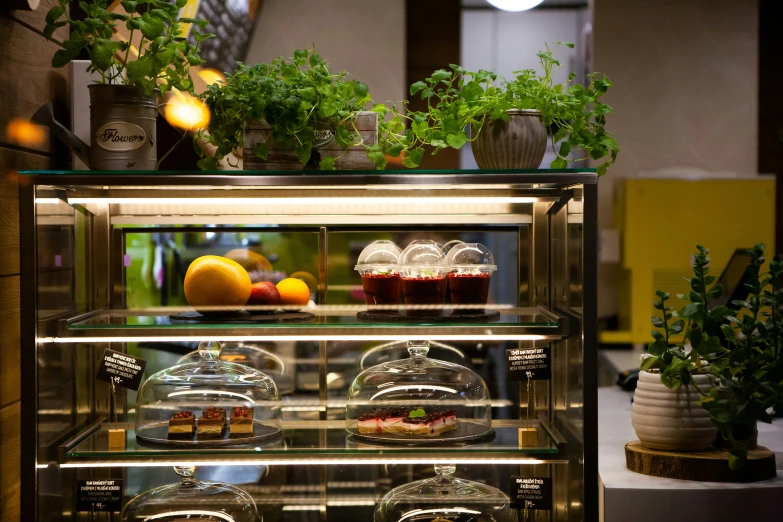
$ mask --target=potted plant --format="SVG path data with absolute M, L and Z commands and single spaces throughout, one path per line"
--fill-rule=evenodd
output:
M 152 170 L 156 168 L 157 153 L 156 126 L 158 96 L 174 89 L 189 92 L 194 91 L 189 67 L 203 63 L 199 53 L 199 43 L 213 35 L 202 32 L 208 22 L 200 19 L 180 18 L 179 13 L 188 0 L 176 0 L 176 4 L 163 0 L 122 0 L 120 4 L 124 13 L 117 9 L 109 10 L 113 0 L 91 0 L 78 2 L 85 16 L 82 20 L 71 19 L 66 8 L 73 0 L 58 0 L 46 15 L 45 35 L 49 38 L 57 28 L 70 25 L 70 37 L 54 55 L 52 61 L 53 67 L 62 67 L 83 54 L 88 55 L 90 63 L 86 71 L 100 75 L 100 80 L 89 87 L 91 107 L 91 168 L 115 170 L 131 169 Z M 129 32 L 129 41 L 113 40 L 117 24 L 124 24 Z M 195 44 L 191 44 L 183 35 L 180 24 L 193 24 L 191 31 Z
M 203 97 L 212 114 L 210 124 L 200 137 L 212 146 L 213 154 L 204 153 L 198 165 L 204 169 L 213 170 L 232 153 L 243 156 L 244 170 L 319 168 L 323 170 L 385 168 L 388 155 L 396 157 L 411 147 L 401 117 L 396 108 L 378 104 L 367 110 L 372 101 L 366 84 L 357 80 L 350 80 L 346 71 L 334 74 L 315 49 L 295 51 L 292 59 L 277 58 L 271 62 L 250 66 L 240 63 L 236 72 L 226 78 L 226 82 L 211 85 Z M 418 166 L 423 150 L 406 158 L 406 166 Z
M 653 341 L 648 345 L 650 356 L 643 361 L 639 387 L 633 409 L 633 424 L 642 443 L 654 449 L 656 442 L 650 439 L 650 426 L 663 426 L 666 419 L 677 417 L 679 413 L 671 411 L 673 394 L 687 393 L 687 402 L 696 399 L 695 404 L 701 407 L 729 450 L 729 464 L 733 470 L 742 467 L 747 459 L 747 450 L 753 446 L 756 421 L 771 422 L 769 410 L 780 404 L 783 397 L 783 299 L 783 261 L 776 259 L 770 262 L 768 272 L 761 272 L 765 263 L 763 243 L 748 250 L 751 258 L 746 275 L 747 300 L 733 300 L 731 307 L 711 305 L 724 291 L 709 272 L 708 249 L 698 245 L 689 292 L 677 296 L 686 303 L 678 310 L 668 305 L 669 293 L 658 291 L 654 307 L 662 313 L 653 319 Z M 658 381 L 668 392 L 658 387 L 658 398 L 667 397 L 658 404 L 649 403 L 646 382 Z M 690 450 L 696 448 L 682 443 L 676 450 Z M 689 406 L 690 417 L 695 419 L 700 416 Z M 656 406 L 646 410 L 642 406 Z
M 534 169 L 539 167 L 544 156 L 549 128 L 551 144 L 556 157 L 549 166 L 554 169 L 565 169 L 568 163 L 587 159 L 600 160 L 607 158 L 597 166 L 598 175 L 603 175 L 616 158 L 619 149 L 612 135 L 605 130 L 606 116 L 612 108 L 598 101 L 612 85 L 608 78 L 598 72 L 587 75 L 587 85 L 573 83 L 574 73 L 562 84 L 554 84 L 553 73 L 562 66 L 547 45 L 546 51 L 538 53 L 543 75 L 533 70 L 517 71 L 514 80 L 506 80 L 489 71 L 470 72 L 457 65 L 435 71 L 432 76 L 411 85 L 409 94 L 428 100 L 428 110 L 410 115 L 413 120 L 412 128 L 417 136 L 437 151 L 447 147 L 459 149 L 469 141 L 478 166 L 483 169 Z M 570 158 L 570 151 L 582 150 L 584 157 Z M 574 44 L 557 42 L 570 48 Z

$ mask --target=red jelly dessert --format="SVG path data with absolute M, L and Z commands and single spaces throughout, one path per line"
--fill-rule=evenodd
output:
M 401 292 L 401 280 L 399 274 L 377 274 L 367 273 L 362 275 L 362 281 L 366 305 L 399 305 Z
M 450 292 L 451 304 L 456 305 L 486 305 L 488 298 L 491 273 L 485 272 L 480 273 L 450 273 L 448 277 L 448 283 Z M 456 308 L 453 313 L 475 313 L 481 310 L 473 309 L 462 309 Z
M 407 277 L 402 278 L 404 301 L 406 305 L 443 305 L 445 301 L 447 282 L 445 275 L 441 276 L 429 276 Z M 443 309 L 407 309 L 407 315 L 412 316 L 422 316 L 441 315 Z

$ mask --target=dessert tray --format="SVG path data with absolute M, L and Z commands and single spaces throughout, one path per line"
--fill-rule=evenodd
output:
M 494 437 L 491 421 L 491 407 L 489 394 L 485 383 L 474 371 L 460 365 L 427 357 L 429 343 L 422 341 L 408 341 L 409 358 L 381 363 L 362 371 L 351 384 L 346 407 L 346 429 L 354 439 L 374 444 L 383 443 L 413 445 L 448 444 L 485 441 Z
M 273 442 L 282 436 L 281 407 L 279 391 L 274 381 L 265 373 L 244 365 L 220 360 L 221 345 L 216 342 L 201 342 L 198 349 L 199 360 L 175 366 L 155 373 L 142 384 L 137 397 L 135 432 L 137 440 L 143 443 L 187 447 L 213 447 Z
M 244 311 L 238 312 L 203 315 L 194 311 L 189 312 L 182 312 L 169 315 L 169 319 L 175 322 L 210 323 L 242 324 L 255 323 L 310 322 L 315 318 L 314 314 L 307 312 L 278 311 L 271 313 L 255 313 Z

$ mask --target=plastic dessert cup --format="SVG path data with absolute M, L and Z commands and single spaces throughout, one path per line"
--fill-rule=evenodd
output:
M 379 240 L 370 244 L 361 252 L 355 268 L 361 275 L 365 301 L 366 305 L 375 305 L 398 306 L 401 298 L 401 282 L 398 267 L 398 262 L 401 251 L 393 242 L 386 240 Z
M 481 307 L 487 304 L 492 273 L 497 270 L 492 254 L 485 246 L 478 243 L 466 243 L 455 246 L 446 257 L 452 271 L 448 275 L 448 281 L 451 303 L 454 307 L 454 314 L 462 314 L 481 313 L 485 310 Z M 465 308 L 460 307 L 463 305 L 472 305 Z
M 365 300 L 366 305 L 399 305 L 401 293 L 401 280 L 400 275 L 394 272 L 382 273 L 370 270 L 360 270 Z
M 445 263 L 445 257 L 441 245 L 433 241 L 427 240 L 419 240 L 411 243 L 402 253 L 400 257 L 400 269 L 406 314 L 410 316 L 437 316 L 442 315 L 447 289 L 447 277 L 449 270 Z M 423 305 L 431 306 L 431 308 L 417 308 Z

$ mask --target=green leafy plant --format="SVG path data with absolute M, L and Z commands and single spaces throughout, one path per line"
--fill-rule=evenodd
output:
M 781 353 L 783 342 L 783 261 L 776 259 L 770 262 L 768 272 L 761 272 L 765 263 L 763 244 L 758 244 L 748 251 L 751 257 L 747 270 L 745 288 L 748 292 L 748 300 L 734 300 L 730 306 L 710 306 L 724 291 L 709 272 L 709 250 L 699 245 L 693 268 L 694 277 L 689 280 L 691 292 L 676 296 L 687 304 L 678 309 L 668 304 L 671 294 L 657 290 L 654 306 L 661 314 L 651 320 L 656 329 L 652 331 L 653 340 L 647 347 L 651 355 L 642 362 L 641 369 L 659 372 L 664 385 L 673 389 L 692 384 L 692 375 L 707 374 L 714 376 L 716 383 L 706 395 L 694 385 L 702 396 L 698 404 L 708 412 L 711 420 L 730 447 L 729 464 L 733 470 L 746 464 L 748 441 L 753 434 L 756 422 L 772 422 L 768 410 L 781 404 L 783 397 L 783 360 Z
M 372 103 L 367 84 L 360 81 L 348 79 L 346 70 L 335 74 L 315 49 L 295 51 L 292 59 L 277 58 L 270 63 L 248 66 L 239 62 L 239 68 L 222 83 L 212 84 L 203 97 L 212 114 L 211 124 L 201 136 L 216 147 L 215 157 L 203 157 L 198 164 L 202 169 L 216 169 L 219 161 L 243 146 L 245 122 L 249 120 L 265 120 L 272 129 L 271 138 L 281 147 L 296 151 L 297 159 L 305 166 L 310 161 L 317 129 L 324 125 L 333 129 L 335 142 L 344 150 L 354 146 L 364 145 L 369 159 L 381 170 L 387 165 L 386 155 L 397 157 L 408 147 L 407 137 L 402 118 L 396 108 L 376 103 L 371 110 L 379 114 L 379 131 L 378 144 L 365 144 L 354 122 L 359 112 Z M 263 160 L 268 159 L 269 143 L 262 142 L 254 144 L 254 153 Z M 323 157 L 319 165 L 322 170 L 334 170 L 335 157 Z M 417 153 L 405 159 L 408 166 L 417 166 L 422 154 Z
M 605 128 L 607 114 L 613 109 L 599 100 L 613 84 L 607 77 L 599 73 L 587 74 L 587 85 L 573 82 L 575 74 L 571 73 L 565 83 L 555 83 L 552 76 L 562 65 L 554 56 L 554 50 L 548 47 L 537 54 L 544 75 L 540 75 L 533 69 L 517 71 L 513 80 L 507 80 L 489 71 L 470 72 L 457 65 L 435 71 L 431 76 L 410 86 L 410 95 L 419 95 L 428 102 L 428 110 L 409 114 L 414 135 L 422 142 L 434 147 L 433 154 L 447 147 L 459 149 L 468 141 L 474 141 L 486 125 L 492 120 L 508 121 L 508 109 L 535 109 L 541 111 L 544 125 L 553 130 L 551 141 L 556 157 L 551 164 L 551 168 L 566 168 L 568 162 L 607 158 L 597 166 L 598 175 L 603 175 L 615 160 L 619 149 L 616 141 Z M 583 157 L 569 158 L 570 151 L 583 150 Z M 558 46 L 574 47 L 572 43 L 558 42 Z M 471 128 L 470 138 L 465 130 Z
M 67 26 L 71 29 L 70 38 L 63 42 L 63 48 L 55 53 L 52 60 L 53 67 L 62 67 L 78 57 L 85 51 L 91 61 L 87 71 L 100 74 L 101 79 L 99 83 L 137 86 L 149 95 L 157 88 L 162 94 L 174 88 L 192 93 L 193 86 L 189 71 L 190 66 L 204 63 L 199 54 L 199 44 L 214 35 L 203 32 L 208 22 L 202 19 L 180 18 L 179 13 L 188 0 L 176 0 L 176 4 L 163 0 L 121 0 L 124 13 L 108 11 L 111 0 L 78 1 L 78 5 L 85 14 L 85 18 L 81 20 L 71 19 L 67 7 L 75 0 L 57 0 L 57 4 L 46 15 L 45 35 L 49 39 L 57 28 Z M 112 40 L 117 24 L 124 24 L 130 33 L 130 42 Z M 181 24 L 194 24 L 191 33 L 196 43 L 191 45 L 182 34 Z

